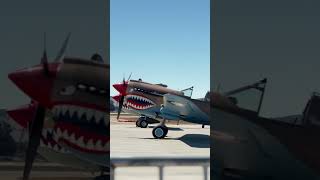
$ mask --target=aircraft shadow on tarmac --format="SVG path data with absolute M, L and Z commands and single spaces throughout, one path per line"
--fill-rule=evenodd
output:
M 195 148 L 210 148 L 210 144 L 209 137 L 208 135 L 200 134 L 187 134 L 179 138 L 170 138 L 170 136 L 163 139 L 161 140 L 179 140 L 183 142 L 189 146 Z M 155 139 L 153 138 L 139 138 L 142 139 Z
M 178 139 L 180 140 L 191 147 L 196 148 L 210 148 L 209 136 L 208 135 L 200 134 L 187 134 L 183 136 Z

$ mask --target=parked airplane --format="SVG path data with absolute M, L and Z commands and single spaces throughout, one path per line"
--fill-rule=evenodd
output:
M 26 156 L 23 179 L 28 179 L 36 153 L 40 144 L 41 135 L 44 125 L 46 114 L 54 120 L 53 134 L 56 142 L 73 156 L 95 166 L 98 166 L 101 171 L 108 171 L 110 159 L 109 145 L 110 139 L 109 124 L 108 95 L 109 90 L 107 89 L 109 80 L 108 73 L 109 69 L 109 65 L 103 63 L 101 56 L 97 54 L 93 55 L 91 59 L 84 59 L 73 57 L 65 57 L 65 52 L 70 35 L 69 34 L 54 62 L 50 63 L 48 61 L 45 48 L 41 60 L 41 64 L 10 73 L 8 77 L 26 94 L 37 103 L 35 115 L 30 126 L 30 136 Z M 103 175 L 99 178 L 109 179 Z
M 320 147 L 318 141 L 320 134 L 320 126 L 319 128 L 320 117 L 318 109 L 320 106 L 320 98 L 318 94 L 313 94 L 302 114 L 302 118 L 298 119 L 294 118 L 293 121 L 280 121 L 284 119 L 276 119 L 266 118 L 259 116 L 258 111 L 261 106 L 265 84 L 263 87 L 259 86 L 252 86 L 251 89 L 260 93 L 260 98 L 257 99 L 257 106 L 252 110 L 239 106 L 240 102 L 238 98 L 233 98 L 217 93 L 211 95 L 212 120 L 214 124 L 211 134 L 214 154 L 214 163 L 212 175 L 217 178 L 224 179 L 232 178 L 235 179 L 319 179 L 320 175 L 320 162 L 319 155 Z M 235 92 L 234 96 L 238 96 Z M 238 104 L 234 103 L 238 101 Z
M 152 134 L 156 138 L 163 138 L 168 134 L 168 129 L 165 125 L 165 120 L 183 120 L 188 122 L 206 125 L 210 125 L 209 119 L 208 115 L 210 111 L 209 93 L 202 99 L 191 99 L 190 96 L 184 96 L 189 92 L 191 96 L 193 88 L 189 88 L 182 91 L 175 91 L 162 86 L 152 84 L 141 81 L 129 80 L 131 81 L 124 81 L 121 83 L 112 85 L 121 94 L 113 97 L 113 99 L 118 102 L 120 107 L 118 113 L 119 117 L 122 107 L 126 110 L 145 115 L 150 118 L 161 121 L 160 125 L 154 127 Z M 264 81 L 259 82 L 246 86 L 237 89 L 224 94 L 229 96 L 229 100 L 233 99 L 232 95 L 237 94 L 250 88 L 257 86 L 257 89 L 259 84 L 264 83 Z M 147 123 L 140 117 L 140 121 L 146 128 Z
M 193 87 L 191 87 L 181 91 L 170 89 L 164 84 L 151 84 L 143 81 L 141 79 L 137 80 L 129 80 L 125 81 L 124 79 L 122 83 L 114 84 L 113 86 L 120 94 L 112 97 L 117 104 L 119 105 L 118 110 L 118 115 L 117 117 L 118 119 L 122 110 L 132 113 L 139 114 L 140 116 L 136 123 L 137 127 L 147 128 L 148 124 L 159 123 L 160 113 L 161 104 L 163 103 L 163 98 L 162 100 L 164 94 L 169 93 L 183 96 L 187 96 L 191 97 L 192 93 Z

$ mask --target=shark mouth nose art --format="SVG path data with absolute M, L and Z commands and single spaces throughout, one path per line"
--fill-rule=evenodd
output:
M 52 128 L 44 128 L 42 131 L 42 135 L 40 141 L 40 145 L 41 147 L 45 147 L 51 149 L 52 149 L 57 152 L 63 153 L 67 153 L 68 151 L 66 150 L 57 143 L 57 137 Z
M 109 152 L 109 138 L 93 134 L 89 132 L 82 131 L 81 129 L 71 125 L 65 124 L 60 124 L 56 126 L 55 131 L 56 136 L 55 137 L 58 142 L 62 142 L 67 145 L 73 148 L 84 152 L 91 153 L 105 153 Z
M 81 122 L 81 124 L 85 124 L 86 123 L 92 125 L 98 125 L 100 129 L 101 128 L 108 128 L 109 124 L 109 120 L 105 117 L 107 117 L 107 113 L 99 110 L 88 108 L 84 108 L 80 106 L 72 105 L 67 105 L 61 104 L 63 105 L 58 105 L 54 106 L 53 111 L 54 116 L 60 120 L 62 120 L 70 122 L 74 122 L 76 123 Z
M 129 93 L 126 97 L 126 102 L 124 104 L 125 107 L 129 107 L 138 110 L 143 110 L 148 109 L 154 106 L 155 104 L 154 102 L 147 98 L 139 95 L 135 95 L 131 94 L 130 96 Z
M 56 124 L 54 129 L 55 139 L 59 144 L 62 143 L 67 146 L 71 148 L 76 149 L 83 152 L 99 154 L 100 153 L 109 153 L 109 143 L 110 139 L 108 134 L 110 125 L 108 115 L 104 109 L 104 111 L 98 107 L 94 106 L 71 104 L 61 103 L 63 104 L 55 104 L 52 110 Z

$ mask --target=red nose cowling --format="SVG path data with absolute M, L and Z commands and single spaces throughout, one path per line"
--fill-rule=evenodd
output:
M 21 106 L 17 108 L 9 110 L 7 110 L 8 115 L 23 128 L 27 128 L 29 124 L 34 118 L 36 112 L 37 104 L 33 103 L 34 104 L 29 104 Z
M 117 96 L 112 96 L 113 99 L 117 102 L 119 102 L 121 97 L 121 95 L 115 95 Z
M 127 85 L 128 87 L 128 82 L 123 83 L 113 84 L 113 86 L 120 94 L 124 96 L 125 94 L 126 96 Z
M 48 107 L 52 106 L 51 105 L 51 100 L 50 102 L 51 93 L 53 86 L 54 80 L 56 76 L 59 65 L 58 63 L 51 63 L 53 64 L 49 64 L 49 74 L 46 74 L 42 65 L 35 66 L 31 68 L 28 68 L 10 73 L 8 76 L 10 80 L 14 82 L 16 86 L 29 96 L 32 99 L 38 102 L 42 105 Z

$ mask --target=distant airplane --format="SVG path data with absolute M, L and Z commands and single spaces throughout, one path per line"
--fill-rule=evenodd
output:
M 292 116 L 292 121 L 285 120 L 281 118 L 274 119 L 261 117 L 258 113 L 261 107 L 266 80 L 260 82 L 252 86 L 248 86 L 247 89 L 258 94 L 256 101 L 256 108 L 250 109 L 241 107 L 240 104 L 248 105 L 248 97 L 248 91 L 242 91 L 241 95 L 235 91 L 225 94 L 215 93 L 211 94 L 211 105 L 212 111 L 211 116 L 213 125 L 211 135 L 213 144 L 214 156 L 213 176 L 219 179 L 292 179 L 320 179 L 320 157 L 319 159 L 320 145 L 317 143 L 320 136 L 320 110 L 320 96 L 317 94 L 313 94 L 300 118 L 296 116 Z M 245 97 L 242 102 L 233 96 Z M 228 97 L 229 94 L 233 94 L 232 98 Z
M 109 65 L 103 63 L 101 56 L 97 54 L 93 55 L 91 59 L 83 59 L 75 57 L 65 57 L 65 52 L 68 44 L 70 33 L 64 43 L 54 62 L 49 63 L 46 52 L 46 48 L 44 48 L 41 64 L 32 67 L 19 70 L 9 74 L 8 76 L 15 84 L 19 88 L 33 100 L 37 104 L 35 108 L 35 114 L 31 121 L 29 131 L 30 136 L 27 149 L 23 177 L 24 180 L 28 180 L 34 159 L 40 144 L 46 118 L 53 119 L 52 131 L 55 142 L 66 151 L 68 152 L 72 159 L 79 159 L 87 164 L 99 167 L 101 172 L 109 171 L 110 158 L 109 145 L 110 140 L 109 123 L 109 105 L 108 100 Z M 104 179 L 108 179 L 108 175 L 102 174 L 99 178 Z M 18 118 L 13 115 L 13 118 L 21 122 Z M 70 160 L 65 157 L 65 161 Z M 53 150 L 56 150 L 54 145 Z

